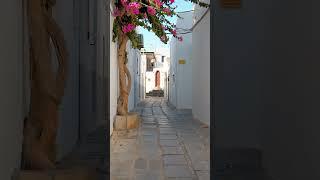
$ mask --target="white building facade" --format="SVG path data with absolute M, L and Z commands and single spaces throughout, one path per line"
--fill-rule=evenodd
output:
M 110 135 L 112 134 L 113 130 L 113 125 L 117 111 L 117 101 L 119 93 L 119 87 L 118 89 L 119 83 L 118 77 L 117 48 L 117 43 L 112 42 L 112 40 L 110 37 L 110 60 L 109 65 L 110 63 L 109 70 L 109 80 L 110 84 L 109 101 L 109 109 L 110 129 Z M 109 32 L 111 38 L 112 36 L 112 26 L 114 19 L 111 15 L 110 18 L 110 23 Z
M 128 110 L 131 111 L 135 108 L 137 104 L 140 100 L 139 88 L 139 75 L 140 71 L 141 54 L 139 49 L 136 49 L 132 48 L 131 43 L 130 41 L 127 45 L 127 53 L 128 61 L 127 66 L 130 72 L 131 76 L 131 90 L 128 99 Z
M 180 35 L 179 32 L 183 32 L 187 29 L 191 29 L 193 24 L 192 17 L 193 19 L 193 14 L 192 10 L 187 12 L 179 13 L 182 18 L 177 20 L 177 23 L 176 23 L 178 35 L 179 36 L 182 36 L 183 40 L 181 42 L 174 38 L 170 41 L 170 53 L 171 61 L 169 73 L 169 90 L 168 95 L 169 102 L 173 105 L 178 109 L 192 109 L 192 48 L 192 34 L 190 33 L 182 34 Z
M 170 53 L 169 49 L 163 48 L 159 49 L 156 49 L 155 52 L 148 52 L 142 53 L 142 57 L 143 61 L 140 63 L 145 67 L 142 72 L 145 73 L 145 93 L 149 93 L 153 91 L 154 90 L 163 90 L 165 98 L 167 95 L 168 87 L 167 83 L 170 60 Z M 152 66 L 148 68 L 148 64 Z
M 161 74 L 160 82 L 160 86 L 161 88 L 164 92 L 164 97 L 167 98 L 168 94 L 168 77 L 170 65 L 170 49 L 166 48 L 157 48 L 155 51 L 155 55 L 157 60 L 159 63 L 159 70 Z
M 199 7 L 197 4 L 194 8 L 192 35 L 192 83 L 194 88 L 192 90 L 192 109 L 193 117 L 198 120 L 210 126 L 210 9 Z M 205 2 L 209 3 L 208 0 Z

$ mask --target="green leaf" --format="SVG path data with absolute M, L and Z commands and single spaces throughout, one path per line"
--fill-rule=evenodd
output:
M 121 31 L 119 24 L 117 20 L 116 19 L 113 23 L 113 34 L 112 41 L 115 42 L 117 37 L 118 37 L 119 33 L 120 29 Z

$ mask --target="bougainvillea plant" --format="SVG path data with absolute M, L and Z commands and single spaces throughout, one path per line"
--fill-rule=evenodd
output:
M 177 16 L 179 17 L 175 10 L 178 7 L 173 5 L 174 0 L 115 0 L 112 12 L 112 15 L 115 17 L 113 25 L 113 40 L 114 42 L 118 41 L 118 57 L 119 77 L 120 95 L 118 99 L 117 115 L 126 115 L 128 111 L 128 97 L 131 87 L 131 77 L 129 71 L 126 66 L 127 61 L 126 54 L 126 45 L 129 39 L 130 40 L 134 48 L 138 48 L 139 40 L 136 30 L 137 27 L 141 27 L 153 32 L 165 45 L 169 40 L 168 35 L 171 34 L 180 41 L 183 41 L 182 36 L 177 35 L 176 26 L 169 19 L 169 17 Z M 209 7 L 209 5 L 198 0 L 186 0 L 204 7 Z

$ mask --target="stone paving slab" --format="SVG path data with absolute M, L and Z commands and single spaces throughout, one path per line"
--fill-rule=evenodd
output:
M 166 166 L 165 169 L 165 173 L 166 177 L 177 177 L 175 178 L 180 177 L 180 178 L 183 177 L 192 178 L 192 174 L 189 168 L 190 167 L 185 166 L 181 166 L 174 165 L 170 166 Z
M 199 180 L 206 180 L 210 179 L 210 175 L 209 171 L 196 171 L 197 175 Z
M 148 98 L 139 104 L 139 109 L 135 111 L 140 113 L 141 119 L 140 127 L 135 130 L 120 132 L 114 132 L 111 141 L 111 180 L 121 179 L 134 180 L 209 180 L 209 156 L 210 148 L 209 137 L 210 133 L 208 128 L 201 128 L 201 124 L 193 121 L 191 110 L 177 110 L 173 108 L 162 98 Z
M 177 135 L 173 134 L 160 134 L 159 139 L 162 140 L 176 140 L 178 138 Z
M 169 140 L 160 140 L 160 146 L 169 146 L 170 147 L 175 146 L 173 147 L 179 146 L 179 142 L 176 140 L 173 139 Z
M 184 154 L 183 149 L 182 151 L 182 147 L 178 146 L 179 147 L 162 147 L 162 154 L 164 155 L 168 155 L 172 154 L 170 155 L 179 154 Z
M 170 135 L 174 134 L 174 135 L 178 133 L 174 130 L 159 130 L 160 132 L 160 134 L 172 134 Z
M 165 165 L 187 165 L 187 162 L 184 156 L 185 155 L 163 155 L 163 160 Z

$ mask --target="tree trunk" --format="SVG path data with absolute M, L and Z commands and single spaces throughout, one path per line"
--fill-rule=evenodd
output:
M 29 117 L 25 121 L 24 135 L 23 154 L 25 165 L 31 169 L 45 169 L 54 168 L 54 165 L 56 153 L 56 145 L 55 147 L 59 116 L 58 107 L 61 103 L 64 92 L 65 79 L 67 66 L 67 54 L 62 32 L 51 16 L 51 7 L 55 4 L 55 0 L 28 0 L 28 22 L 30 38 L 30 51 L 31 77 L 31 97 Z M 51 63 L 52 57 L 50 51 L 50 39 L 51 39 L 56 50 L 59 67 L 56 75 L 53 71 Z
M 128 98 L 131 88 L 131 76 L 129 71 L 126 65 L 127 60 L 126 59 L 126 46 L 128 41 L 128 37 L 124 34 L 120 34 L 119 36 L 118 57 L 119 78 L 119 86 L 120 94 L 118 99 L 117 112 L 118 115 L 127 115 L 128 111 Z

